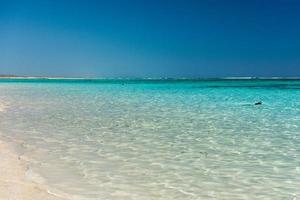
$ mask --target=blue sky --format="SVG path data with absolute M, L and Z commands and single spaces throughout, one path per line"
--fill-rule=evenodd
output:
M 26 1 L 0 0 L 0 74 L 59 76 L 125 77 L 212 77 L 235 76 L 300 76 L 300 0 L 251 0 L 247 1 L 235 0 L 180 0 L 152 0 L 146 1 L 138 0 L 82 1 L 50 0 Z

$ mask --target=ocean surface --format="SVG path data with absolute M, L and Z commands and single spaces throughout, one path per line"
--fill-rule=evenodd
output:
M 5 112 L 0 112 L 0 127 L 1 137 L 16 143 L 22 159 L 28 161 L 29 165 L 27 176 L 31 180 L 44 185 L 51 193 L 71 199 L 86 200 L 167 200 L 226 199 L 230 200 L 245 199 L 295 200 L 300 198 L 300 80 L 151 80 L 73 80 L 59 79 L 0 79 L 0 102 L 6 106 Z M 262 100 L 262 106 L 253 104 Z

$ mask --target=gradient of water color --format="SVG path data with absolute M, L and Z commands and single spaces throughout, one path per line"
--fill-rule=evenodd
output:
M 48 80 L 2 79 L 0 83 L 0 101 L 6 104 L 5 112 L 0 113 L 0 130 L 2 137 L 22 144 L 19 148 L 22 159 L 29 161 L 28 178 L 47 186 L 49 191 L 72 199 L 151 200 L 164 199 L 189 200 L 202 199 L 300 199 L 300 80 L 125 80 Z M 263 101 L 261 106 L 252 105 L 257 101 Z

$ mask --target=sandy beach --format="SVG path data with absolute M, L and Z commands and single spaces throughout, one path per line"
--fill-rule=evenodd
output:
M 1 157 L 0 164 L 0 199 L 3 200 L 63 200 L 60 198 L 55 196 L 48 193 L 46 189 L 44 189 L 40 186 L 26 179 L 26 174 L 27 166 L 25 161 L 22 161 L 17 153 L 14 149 L 13 145 L 0 139 L 0 159 Z M 6 108 L 4 104 L 0 102 L 0 112 L 4 112 Z
M 37 185 L 38 184 L 33 183 L 26 179 L 26 163 L 20 160 L 18 155 L 14 151 L 12 147 L 8 144 L 0 140 L 0 155 L 1 159 L 0 164 L 0 199 L 7 200 L 42 200 L 40 199 L 47 200 L 60 200 L 61 198 L 56 197 L 48 193 Z

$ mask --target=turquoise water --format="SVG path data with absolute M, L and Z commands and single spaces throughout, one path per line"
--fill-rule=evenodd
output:
M 47 80 L 1 79 L 0 84 L 0 101 L 6 105 L 5 111 L 0 113 L 0 130 L 2 137 L 20 144 L 19 150 L 23 159 L 29 161 L 28 178 L 47 186 L 50 192 L 72 199 L 152 200 L 236 199 L 300 199 L 300 80 L 139 80 Z M 259 106 L 252 105 L 258 101 L 264 102 Z

